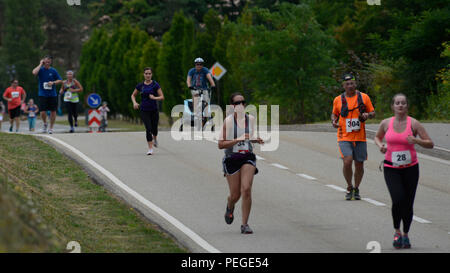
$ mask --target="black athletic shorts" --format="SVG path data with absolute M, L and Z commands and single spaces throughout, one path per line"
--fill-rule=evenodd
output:
M 59 97 L 46 97 L 40 96 L 39 99 L 39 110 L 42 111 L 56 111 L 58 102 L 57 99 Z
M 21 109 L 20 105 L 15 108 L 8 110 L 10 118 L 11 119 L 13 119 L 17 117 L 20 117 L 21 112 L 20 107 Z
M 255 176 L 258 172 L 258 170 L 256 167 L 256 157 L 254 153 L 247 153 L 245 154 L 232 154 L 234 155 L 224 157 L 222 162 L 223 164 L 223 168 L 224 176 L 228 175 L 232 175 L 239 171 L 244 164 L 250 164 L 254 166 L 255 166 Z

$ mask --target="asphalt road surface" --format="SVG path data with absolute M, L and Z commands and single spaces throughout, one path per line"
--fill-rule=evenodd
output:
M 342 173 L 342 164 L 339 155 L 335 132 L 281 131 L 279 148 L 272 152 L 262 152 L 257 149 L 259 174 L 255 176 L 253 187 L 253 201 L 249 224 L 254 231 L 252 235 L 240 235 L 241 213 L 241 202 L 236 204 L 235 219 L 232 225 L 225 225 L 224 216 L 228 187 L 226 180 L 223 176 L 221 163 L 223 153 L 214 142 L 205 140 L 191 141 L 175 141 L 167 131 L 159 134 L 159 147 L 152 156 L 146 156 L 145 132 L 52 134 L 53 139 L 43 138 L 85 166 L 96 179 L 141 211 L 145 215 L 156 222 L 195 252 L 369 252 L 366 247 L 369 242 L 376 241 L 381 247 L 381 252 L 450 252 L 450 161 L 420 154 L 420 179 L 417 191 L 414 210 L 415 219 L 410 230 L 412 249 L 399 251 L 392 248 L 393 229 L 390 206 L 391 202 L 379 164 L 384 157 L 370 140 L 368 146 L 369 158 L 365 165 L 365 174 L 360 190 L 363 201 L 345 201 L 343 191 L 346 186 Z M 78 155 L 54 139 L 60 140 L 78 150 Z M 106 170 L 109 174 L 101 173 L 98 169 Z M 80 156 L 87 156 L 91 161 L 87 161 Z M 122 188 L 118 189 L 117 185 L 122 183 Z

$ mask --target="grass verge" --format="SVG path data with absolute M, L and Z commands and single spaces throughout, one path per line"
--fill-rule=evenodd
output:
M 54 148 L 30 136 L 24 135 L 0 133 L 0 252 L 65 252 L 67 243 L 74 240 L 80 244 L 82 252 L 135 252 L 158 253 L 188 252 L 168 235 L 163 232 L 155 225 L 148 222 L 139 214 L 120 200 L 92 181 L 80 166 L 55 150 Z

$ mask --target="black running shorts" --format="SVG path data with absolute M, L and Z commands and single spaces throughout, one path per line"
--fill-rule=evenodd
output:
M 17 117 L 20 117 L 21 112 L 20 111 L 20 107 L 21 109 L 20 105 L 15 108 L 8 110 L 10 118 L 11 119 L 13 119 Z
M 48 97 L 40 96 L 39 99 L 39 107 L 40 111 L 52 111 L 52 112 L 57 110 L 57 106 L 58 102 L 57 97 Z
M 258 172 L 258 170 L 256 167 L 256 158 L 255 154 L 251 153 L 246 153 L 248 154 L 234 154 L 230 156 L 224 158 L 222 162 L 223 164 L 223 168 L 224 176 L 231 175 L 232 175 L 238 172 L 244 164 L 250 164 L 254 166 L 255 166 L 255 176 Z

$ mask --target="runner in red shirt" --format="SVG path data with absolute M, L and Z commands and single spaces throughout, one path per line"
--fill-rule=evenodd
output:
M 13 130 L 13 121 L 16 120 L 16 132 L 18 132 L 20 125 L 20 108 L 21 104 L 25 102 L 26 96 L 26 92 L 22 87 L 18 85 L 18 80 L 15 79 L 11 81 L 11 86 L 6 89 L 2 97 L 8 102 L 8 110 L 10 118 L 10 126 L 9 131 L 12 132 Z

